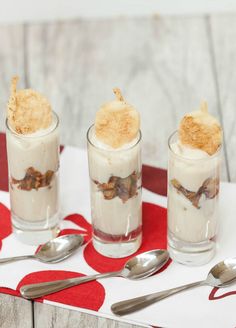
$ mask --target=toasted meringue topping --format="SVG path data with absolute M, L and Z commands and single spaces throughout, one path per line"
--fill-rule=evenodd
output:
M 95 124 L 95 130 L 96 136 L 99 140 L 113 148 L 117 148 L 121 147 L 125 144 L 130 142 L 137 137 L 139 131 L 140 125 L 140 119 L 139 114 L 134 107 L 127 103 L 124 99 L 119 88 L 114 88 L 113 91 L 116 97 L 116 100 L 107 103 L 102 106 L 99 110 L 96 115 Z
M 46 129 L 51 125 L 52 121 L 52 110 L 50 105 L 47 99 L 39 93 L 33 90 L 29 89 L 20 90 L 16 90 L 17 83 L 19 79 L 18 77 L 13 77 L 11 84 L 11 93 L 7 109 L 7 114 L 8 120 L 10 125 L 13 130 L 20 134 L 30 134 L 42 129 Z
M 183 145 L 194 148 L 200 149 L 204 151 L 210 155 L 213 155 L 219 148 L 222 142 L 222 130 L 220 125 L 216 118 L 215 118 L 208 113 L 208 107 L 206 102 L 202 102 L 199 110 L 195 111 L 184 116 L 180 123 L 179 130 L 179 135 L 180 141 Z

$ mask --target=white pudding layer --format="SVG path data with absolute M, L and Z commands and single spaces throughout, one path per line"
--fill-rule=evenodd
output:
M 131 143 L 128 144 L 118 149 L 114 149 L 99 142 L 96 138 L 93 127 L 90 130 L 88 137 L 88 151 L 89 165 L 91 184 L 91 200 L 93 224 L 95 228 L 109 235 L 126 235 L 138 228 L 141 224 L 142 219 L 141 204 L 141 179 L 140 175 L 141 171 L 141 158 L 139 137 Z M 116 196 L 111 199 L 106 199 L 98 185 L 107 184 L 111 177 L 126 178 L 134 173 L 136 173 L 139 177 L 137 180 L 137 192 L 135 195 L 124 201 L 118 196 Z
M 7 147 L 9 174 L 10 185 L 9 186 L 11 206 L 12 213 L 22 221 L 33 222 L 48 220 L 58 212 L 58 193 L 59 187 L 58 183 L 59 155 L 59 133 L 57 125 L 57 119 L 55 115 L 52 124 L 48 129 L 37 131 L 36 133 L 29 135 L 24 135 L 16 134 L 8 128 L 7 135 Z M 54 173 L 51 181 L 48 186 L 40 187 L 37 189 L 33 188 L 29 190 L 21 189 L 18 183 L 13 183 L 14 179 L 19 181 L 24 179 L 27 171 L 30 167 L 44 175 L 48 171 L 53 171 Z
M 219 181 L 220 167 L 220 156 L 211 156 L 203 151 L 186 147 L 177 142 L 170 145 L 168 176 L 168 228 L 176 237 L 183 241 L 196 243 L 204 241 L 214 237 L 216 232 L 218 217 L 218 191 L 214 197 L 207 197 L 205 193 L 201 192 L 201 188 L 207 179 L 215 179 Z M 200 194 L 199 201 L 194 205 L 192 201 L 187 196 L 189 191 L 193 193 L 191 195 L 198 193 Z M 173 180 L 177 181 L 185 191 L 178 190 L 172 183 Z
M 131 232 L 137 229 L 141 224 L 142 213 L 141 202 L 141 193 L 139 190 L 138 195 L 131 198 L 123 204 L 122 200 L 118 196 L 110 200 L 104 199 L 103 193 L 97 190 L 97 186 L 93 183 L 91 183 L 91 194 L 92 212 L 93 222 L 94 228 L 99 230 L 109 235 L 122 235 L 127 236 Z

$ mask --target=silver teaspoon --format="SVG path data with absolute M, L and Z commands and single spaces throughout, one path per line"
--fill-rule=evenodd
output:
M 98 279 L 102 278 L 111 277 L 120 277 L 127 278 L 132 280 L 136 280 L 145 278 L 153 274 L 159 270 L 167 262 L 169 258 L 169 254 L 167 250 L 161 250 L 160 249 L 146 252 L 138 255 L 128 260 L 124 266 L 123 270 L 101 274 L 97 274 L 89 276 L 74 278 L 34 284 L 25 285 L 20 288 L 20 292 L 23 297 L 28 299 L 32 299 L 47 295 L 67 288 Z
M 137 311 L 172 295 L 191 288 L 199 286 L 208 285 L 214 287 L 225 287 L 229 285 L 235 281 L 236 277 L 236 258 L 229 258 L 219 263 L 212 268 L 208 274 L 207 278 L 205 280 L 192 283 L 175 288 L 159 292 L 154 293 L 139 297 L 115 303 L 111 307 L 112 312 L 117 315 L 123 315 Z
M 62 261 L 68 257 L 80 247 L 83 243 L 83 236 L 75 234 L 69 235 L 64 235 L 51 240 L 41 246 L 37 253 L 33 255 L 29 255 L 13 257 L 6 258 L 0 259 L 0 263 L 7 263 L 15 261 L 23 260 L 28 259 L 35 259 L 45 263 L 56 263 Z

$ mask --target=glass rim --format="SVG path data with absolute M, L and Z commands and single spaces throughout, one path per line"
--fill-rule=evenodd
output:
M 140 129 L 138 132 L 138 138 L 136 142 L 134 144 L 127 148 L 121 149 L 106 149 L 98 146 L 94 144 L 91 140 L 89 136 L 90 131 L 94 128 L 95 124 L 93 124 L 88 128 L 87 133 L 87 140 L 90 145 L 95 148 L 101 150 L 108 152 L 114 152 L 116 153 L 121 152 L 128 151 L 132 149 L 138 145 L 142 139 L 142 133 Z
M 217 150 L 213 155 L 209 155 L 209 157 L 203 158 L 198 158 L 198 159 L 186 157 L 178 154 L 172 149 L 171 144 L 171 140 L 174 136 L 178 134 L 178 130 L 176 130 L 169 136 L 168 141 L 168 147 L 171 153 L 178 158 L 183 160 L 192 161 L 200 161 L 198 162 L 204 161 L 208 161 L 217 157 L 220 155 L 222 147 L 223 144 L 221 144 Z
M 33 135 L 38 132 L 36 132 L 31 134 L 22 134 L 17 132 L 13 130 L 9 123 L 8 117 L 7 119 L 6 117 L 5 124 L 7 129 L 10 133 L 19 138 L 24 139 L 36 139 L 44 137 L 55 131 L 58 128 L 59 124 L 59 117 L 56 112 L 52 111 L 52 113 L 56 120 L 55 122 L 55 126 L 54 124 L 51 129 L 45 129 L 48 130 L 44 133 L 40 135 Z

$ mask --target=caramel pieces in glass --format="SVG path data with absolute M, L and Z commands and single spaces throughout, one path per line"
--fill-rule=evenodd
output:
M 98 186 L 98 190 L 102 192 L 104 197 L 106 200 L 110 200 L 116 197 L 116 196 L 120 198 L 123 202 L 124 203 L 129 199 L 136 195 L 137 193 L 138 187 L 137 183 L 140 176 L 140 175 L 135 172 L 132 173 L 132 174 L 125 178 L 115 177 L 117 176 L 112 176 L 110 177 L 108 182 L 106 183 L 100 183 L 96 181 L 94 181 L 97 186 Z
M 172 186 L 175 188 L 189 200 L 192 204 L 192 205 L 198 209 L 200 208 L 199 203 L 201 196 L 204 194 L 206 198 L 211 199 L 212 199 L 218 195 L 219 191 L 219 179 L 217 178 L 209 178 L 204 181 L 202 185 L 198 190 L 197 192 L 190 191 L 183 187 L 176 179 L 172 179 L 171 182 Z
M 129 104 L 124 100 L 120 90 L 116 87 L 113 91 L 116 97 L 116 100 L 107 103 L 102 106 L 96 115 L 95 124 L 95 129 L 96 137 L 104 143 L 115 149 L 121 147 L 125 144 L 129 143 L 137 137 L 139 131 L 140 125 L 140 119 L 139 114 L 134 107 Z
M 50 105 L 47 99 L 39 93 L 33 90 L 29 89 L 20 90 L 16 90 L 17 83 L 19 78 L 13 76 L 11 84 L 11 95 L 8 103 L 7 114 L 8 120 L 11 128 L 15 131 L 20 134 L 30 134 L 35 132 L 41 129 L 46 129 L 51 125 L 52 121 L 52 110 Z
M 34 189 L 38 190 L 40 188 L 50 186 L 54 173 L 53 171 L 49 170 L 44 174 L 36 170 L 32 167 L 29 167 L 26 172 L 25 176 L 23 179 L 19 180 L 12 178 L 11 181 L 12 184 L 16 184 L 18 189 L 28 191 Z
M 222 142 L 222 130 L 220 125 L 218 121 L 212 116 L 208 112 L 207 102 L 202 102 L 200 109 L 184 116 L 180 124 L 179 129 L 179 134 L 180 142 L 184 145 L 202 150 L 206 152 L 210 155 L 212 155 L 217 151 L 220 146 Z

